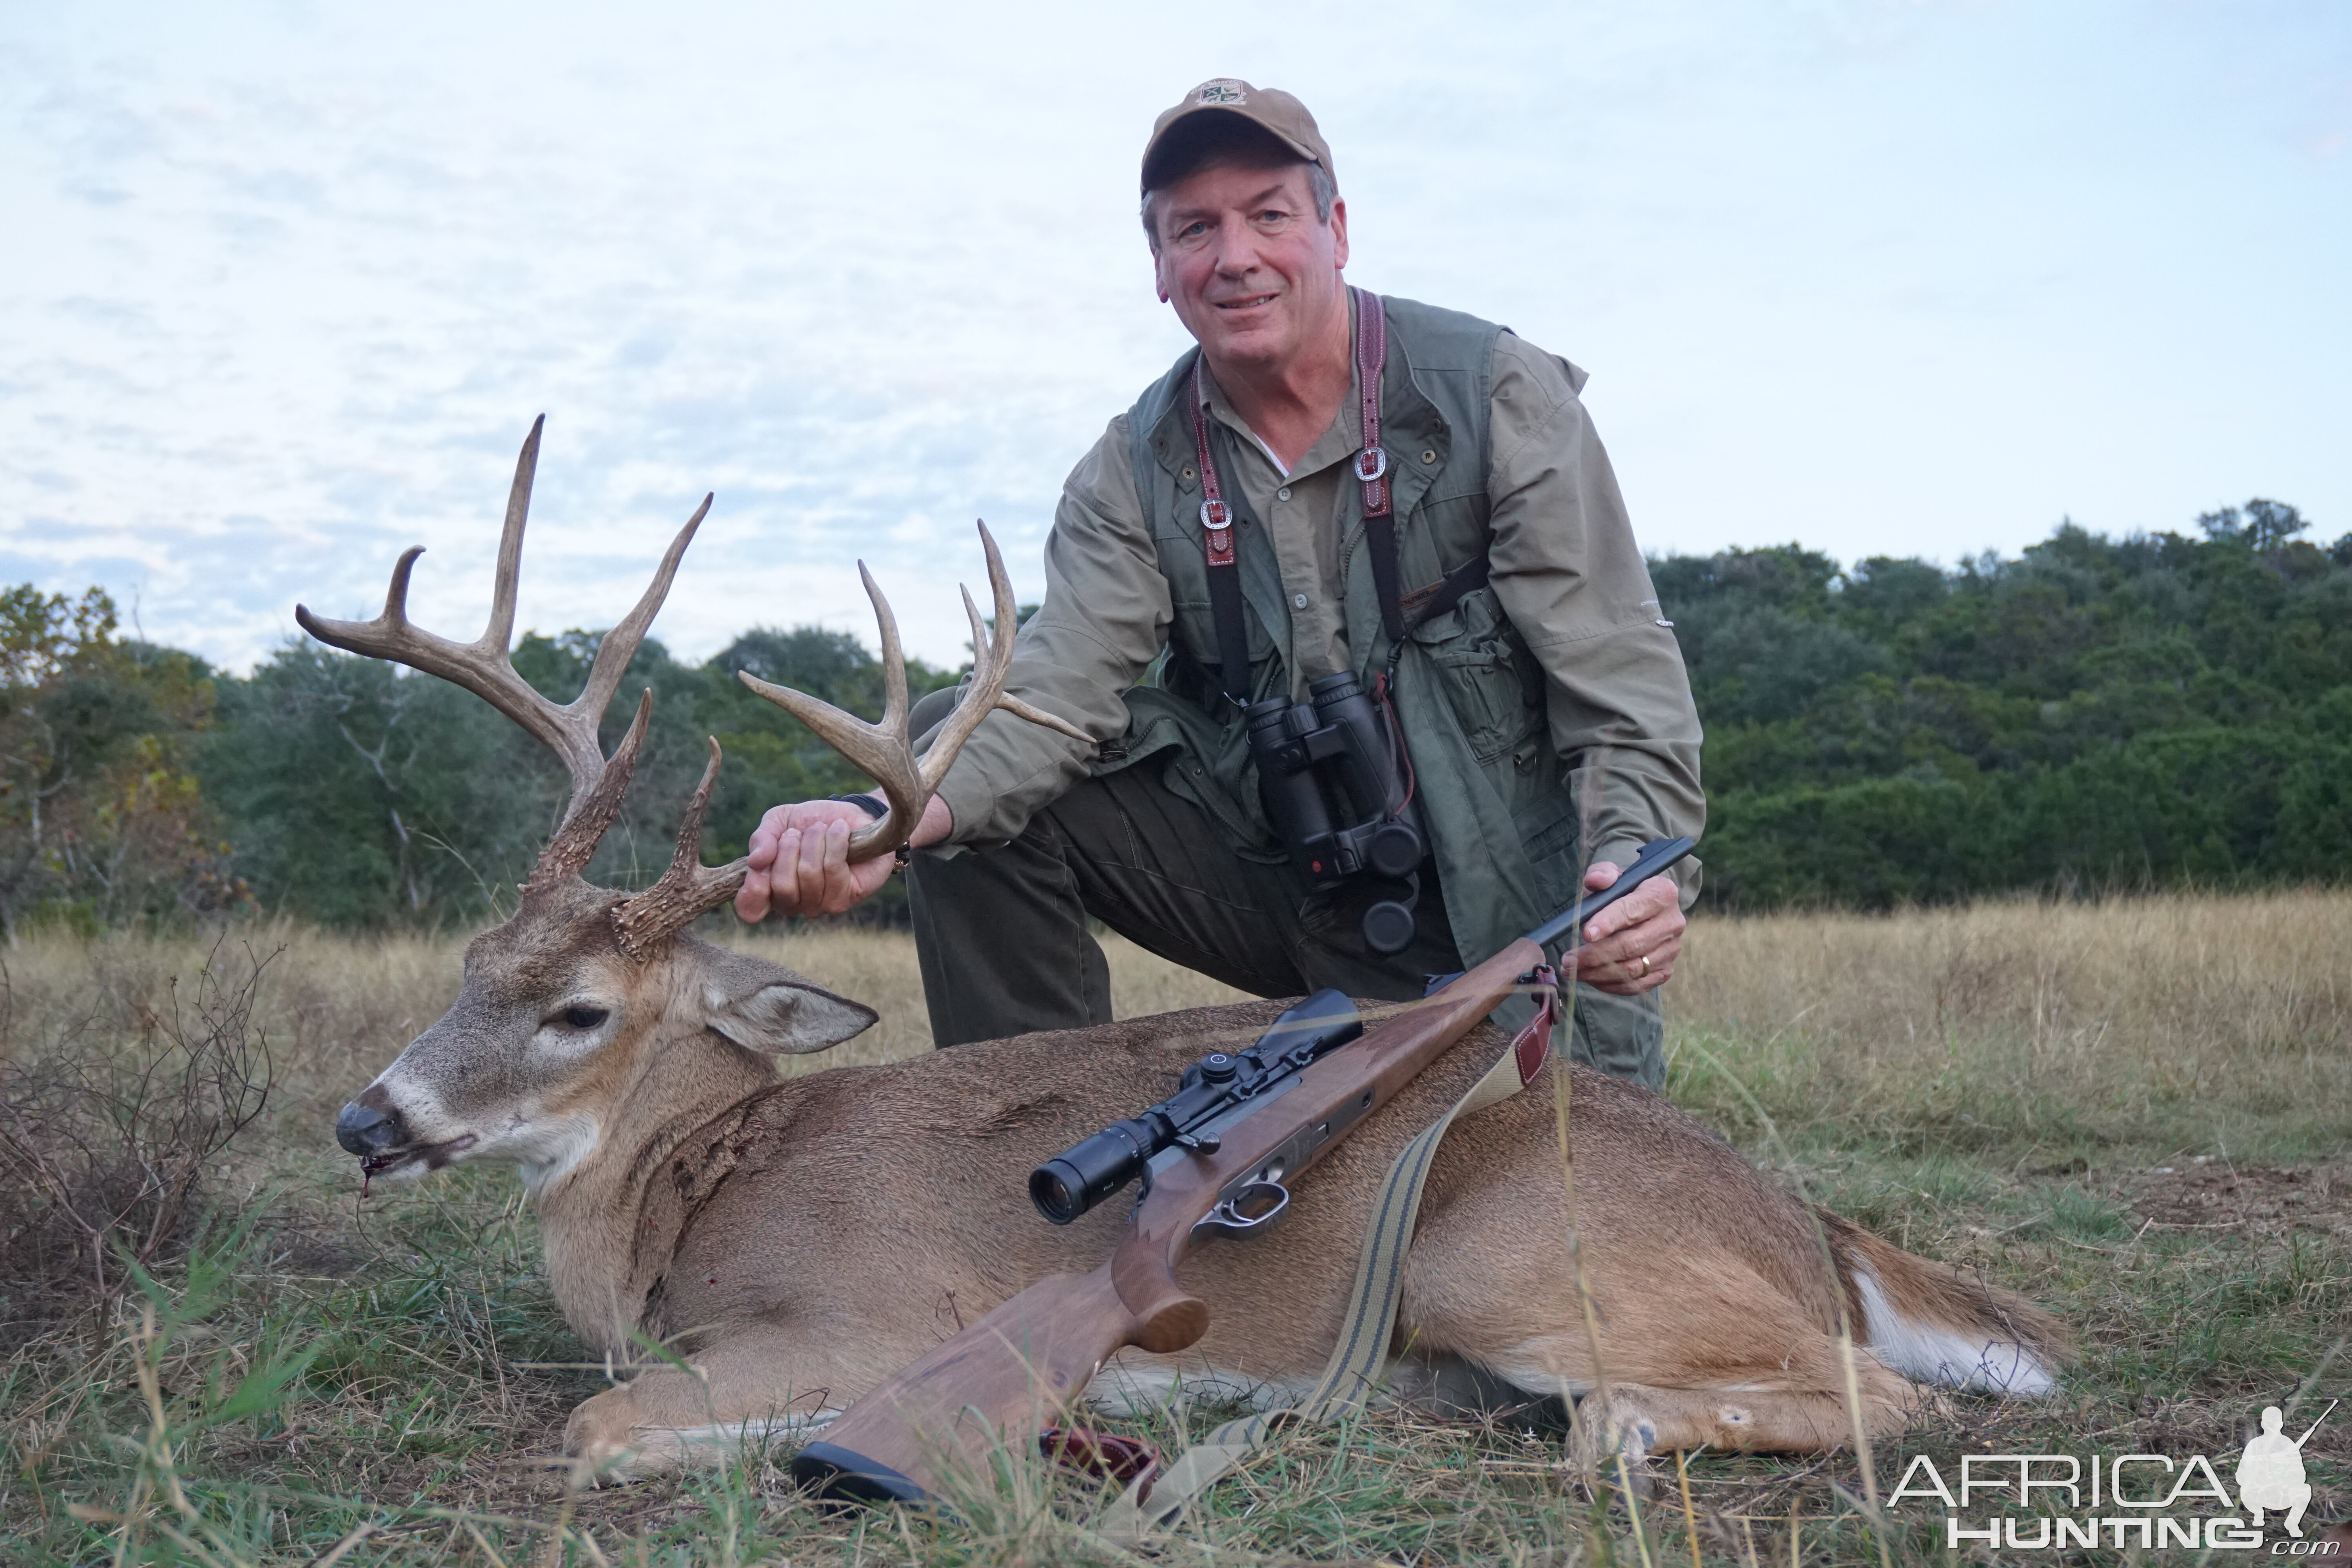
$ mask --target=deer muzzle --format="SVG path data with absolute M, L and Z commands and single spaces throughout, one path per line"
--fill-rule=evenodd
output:
M 469 1134 L 439 1143 L 418 1143 L 405 1118 L 395 1106 L 369 1103 L 383 1095 L 382 1086 L 373 1086 L 359 1099 L 343 1106 L 335 1127 L 338 1143 L 348 1152 L 360 1159 L 363 1174 L 372 1177 L 420 1162 L 425 1170 L 436 1169 L 473 1146 L 477 1139 Z
M 356 1100 L 343 1106 L 336 1124 L 337 1142 L 347 1152 L 365 1160 L 381 1157 L 407 1141 L 398 1112 L 381 1110 Z

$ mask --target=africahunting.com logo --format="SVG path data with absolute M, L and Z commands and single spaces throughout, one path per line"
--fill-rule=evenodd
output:
M 1914 1500 L 1937 1500 L 1947 1510 L 1946 1546 L 1970 1544 L 2022 1551 L 2096 1548 L 2252 1550 L 2265 1546 L 2266 1519 L 2275 1515 L 2285 1537 L 2267 1542 L 2272 1555 L 2340 1558 L 2336 1540 L 2305 1540 L 2302 1519 L 2313 1495 L 2303 1463 L 2303 1446 L 2336 1406 L 2333 1402 L 2299 1437 L 2286 1436 L 2283 1410 L 2273 1405 L 2262 1411 L 2260 1431 L 2247 1442 L 2235 1465 L 2236 1500 L 2206 1456 L 2126 1455 L 2112 1458 L 2057 1454 L 1977 1454 L 1961 1457 L 1954 1486 L 1927 1456 L 1914 1458 L 1887 1501 L 1890 1509 Z

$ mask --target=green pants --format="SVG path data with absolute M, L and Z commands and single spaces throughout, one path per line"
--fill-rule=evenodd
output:
M 1428 976 L 1460 970 L 1486 954 L 1458 954 L 1433 879 L 1423 874 L 1414 943 L 1389 957 L 1367 950 L 1358 927 L 1364 906 L 1401 888 L 1362 878 L 1330 891 L 1310 890 L 1287 864 L 1268 865 L 1236 855 L 1220 828 L 1197 807 L 1163 787 L 1160 764 L 1148 763 L 1082 782 L 1034 816 L 1020 837 L 993 847 L 915 854 L 909 874 L 911 912 L 934 1041 L 941 1047 L 1112 1020 L 1107 961 L 1087 925 L 1089 914 L 1147 951 L 1260 997 L 1292 997 L 1329 985 L 1359 998 L 1406 1000 L 1423 995 Z M 1622 999 L 1579 984 L 1568 1047 L 1574 1058 L 1654 1088 L 1664 1081 L 1662 1014 L 1654 992 Z

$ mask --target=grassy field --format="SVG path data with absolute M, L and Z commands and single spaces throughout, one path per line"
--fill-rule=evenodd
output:
M 102 1314 L 13 1287 L 0 1369 L 0 1559 L 25 1563 L 1051 1563 L 1132 1561 L 1089 1532 L 1087 1489 L 1055 1476 L 1024 1475 L 950 1524 L 896 1512 L 841 1519 L 815 1510 L 782 1479 L 782 1446 L 677 1479 L 567 1494 L 556 1452 L 568 1407 L 603 1384 L 547 1299 L 531 1217 L 510 1174 L 467 1169 L 367 1197 L 331 1137 L 334 1110 L 456 994 L 457 944 L 404 938 L 354 942 L 262 926 L 219 944 L 34 942 L 9 951 L 0 1059 L 26 1105 L 44 1060 L 98 1061 L 97 1094 L 166 1041 L 231 1025 L 267 1038 L 276 1086 L 261 1116 L 202 1170 L 211 1216 L 194 1247 L 115 1294 Z M 2210 1455 L 2225 1479 L 2262 1405 L 2292 1405 L 2299 1432 L 2352 1377 L 2352 895 L 2289 894 L 2060 906 L 2023 903 L 1886 918 L 1795 917 L 1702 922 L 1669 996 L 1672 1096 L 1811 1196 L 1925 1255 L 1985 1271 L 2058 1310 L 2082 1336 L 2084 1353 L 2053 1400 L 2028 1406 L 1961 1396 L 1872 1461 L 1880 1494 L 1921 1454 L 1956 1481 L 1964 1453 Z M 1166 1562 L 1767 1565 L 1945 1560 L 1941 1506 L 1908 1501 L 1871 1520 L 1856 1457 L 1798 1459 L 1700 1453 L 1633 1499 L 1565 1474 L 1558 1433 L 1432 1423 L 1384 1410 L 1341 1427 L 1292 1434 L 1216 1492 L 1210 1514 L 1160 1552 Z M 868 1061 L 928 1048 L 910 945 L 898 937 L 828 931 L 762 944 L 762 951 L 881 1009 L 885 1022 L 840 1055 Z M 1224 999 L 1219 988 L 1114 943 L 1118 1007 L 1130 1016 Z M 2352 1405 L 2305 1446 L 2315 1521 L 2352 1518 Z M 1181 1447 L 1174 1416 L 1134 1429 Z M 1222 1413 L 1193 1409 L 1180 1420 L 1196 1436 Z M 78 1114 L 71 1096 L 42 1101 L 54 1120 Z

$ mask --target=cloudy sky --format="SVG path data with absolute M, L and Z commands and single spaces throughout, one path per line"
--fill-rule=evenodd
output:
M 1839 556 L 2015 551 L 2065 516 L 2105 531 L 2186 527 L 2198 511 L 2262 494 L 2300 504 L 2328 540 L 2352 526 L 2352 8 L 2341 4 L 1874 3 L 1204 7 L 742 5 L 89 3 L 0 11 L 0 581 L 110 588 L 146 632 L 241 668 L 293 632 L 292 605 L 369 614 L 399 548 L 427 543 L 413 604 L 425 623 L 473 635 L 514 450 L 534 414 L 549 415 L 523 614 L 538 628 L 610 624 L 704 489 L 719 500 L 656 634 L 700 657 L 748 625 L 818 622 L 870 633 L 852 562 L 871 562 L 922 654 L 952 659 L 964 638 L 952 585 L 979 573 L 971 520 L 986 516 L 1033 596 L 1038 548 L 1068 465 L 1185 342 L 1153 293 L 1134 206 L 1134 163 L 1152 114 L 1201 78 L 1229 74 L 1299 91 L 1322 120 L 1351 210 L 1355 282 L 1487 315 L 1579 363 L 1646 547 L 1659 552 L 1798 540 Z

